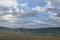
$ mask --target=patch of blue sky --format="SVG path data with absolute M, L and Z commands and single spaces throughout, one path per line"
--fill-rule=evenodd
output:
M 17 2 L 20 4 L 23 3 L 27 3 L 27 6 L 25 7 L 18 6 L 20 7 L 18 8 L 26 9 L 26 7 L 28 7 L 30 9 L 37 6 L 37 5 L 41 7 L 45 6 L 47 3 L 45 0 L 40 0 L 36 1 L 28 0 L 22 0 Z

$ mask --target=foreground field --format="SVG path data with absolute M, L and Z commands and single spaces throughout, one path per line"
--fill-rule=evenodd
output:
M 54 35 L 48 36 L 50 35 L 33 35 L 25 34 L 21 34 L 9 33 L 0 32 L 0 40 L 60 40 L 60 36 L 56 35 L 52 36 Z

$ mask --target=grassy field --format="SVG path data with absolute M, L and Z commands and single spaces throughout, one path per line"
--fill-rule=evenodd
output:
M 0 32 L 0 40 L 60 40 L 60 35 L 49 35 L 51 36 L 47 35 L 36 35 L 24 34 L 20 34 L 10 33 L 6 32 L 8 33 L 2 32 Z

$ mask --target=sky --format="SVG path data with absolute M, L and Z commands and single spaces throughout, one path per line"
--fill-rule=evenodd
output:
M 60 27 L 60 0 L 0 0 L 0 27 L 4 27 L 15 28 L 30 28 L 28 29 L 32 28 L 30 29 L 40 28 L 53 27 Z

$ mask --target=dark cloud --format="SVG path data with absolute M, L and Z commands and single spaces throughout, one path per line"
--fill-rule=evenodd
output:
M 58 14 L 54 16 L 59 17 L 60 17 L 60 7 L 59 9 L 57 8 L 49 8 L 46 10 L 54 12 L 52 14 L 56 13 Z

